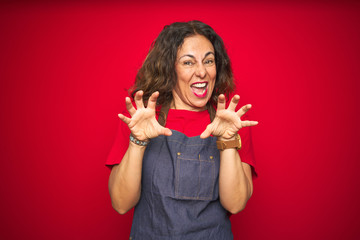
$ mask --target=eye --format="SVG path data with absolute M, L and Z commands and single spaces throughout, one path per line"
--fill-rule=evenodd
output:
M 206 59 L 204 63 L 204 64 L 209 65 L 213 65 L 215 61 L 213 60 L 215 59 Z
M 192 66 L 194 63 L 191 61 L 184 61 L 183 64 L 188 66 Z

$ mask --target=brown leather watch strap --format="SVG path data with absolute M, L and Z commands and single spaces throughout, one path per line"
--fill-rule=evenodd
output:
M 241 141 L 240 136 L 241 135 L 237 134 L 234 140 L 224 141 L 217 141 L 217 148 L 220 150 L 222 150 L 230 148 L 236 148 L 238 151 L 241 147 Z

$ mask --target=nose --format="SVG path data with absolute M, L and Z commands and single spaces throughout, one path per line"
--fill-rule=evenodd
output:
M 200 78 L 204 78 L 206 75 L 206 70 L 205 66 L 201 63 L 197 64 L 197 66 L 195 72 L 196 76 L 198 76 Z

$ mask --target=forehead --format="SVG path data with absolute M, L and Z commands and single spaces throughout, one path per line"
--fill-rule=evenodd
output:
M 184 41 L 180 48 L 179 48 L 177 53 L 178 57 L 181 57 L 181 55 L 186 54 L 190 54 L 194 56 L 201 55 L 199 56 L 204 55 L 209 52 L 213 52 L 214 54 L 214 48 L 212 44 L 205 36 L 201 35 L 194 35 L 184 39 Z

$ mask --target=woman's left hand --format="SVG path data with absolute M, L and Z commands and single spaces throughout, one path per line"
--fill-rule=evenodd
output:
M 240 95 L 235 95 L 232 99 L 227 109 L 226 106 L 226 101 L 225 97 L 222 93 L 218 98 L 218 101 L 216 115 L 213 121 L 209 124 L 205 130 L 200 136 L 200 138 L 206 138 L 212 135 L 217 137 L 223 140 L 229 140 L 235 137 L 238 131 L 243 127 L 254 126 L 259 123 L 256 121 L 242 121 L 240 118 L 251 108 L 251 104 L 247 104 L 242 107 L 236 112 L 235 111 L 237 105 L 240 99 Z

